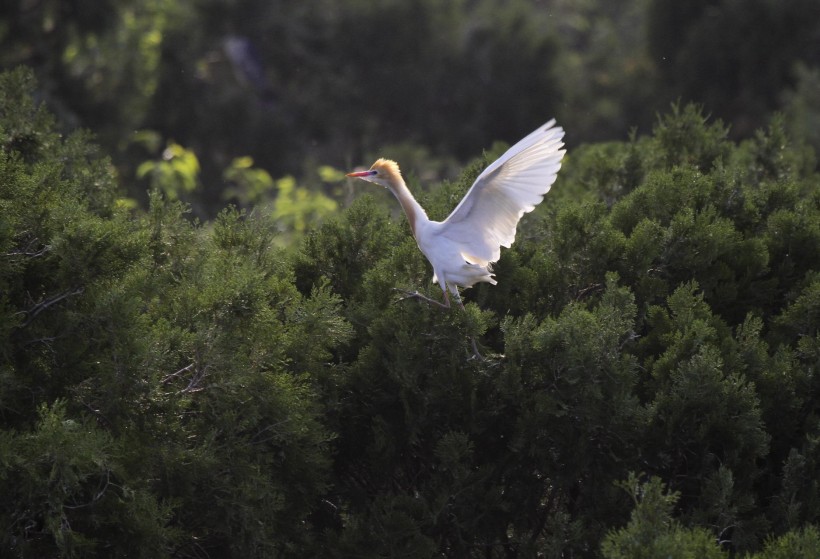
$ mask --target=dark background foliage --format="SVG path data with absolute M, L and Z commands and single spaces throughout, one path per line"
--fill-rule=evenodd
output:
M 173 142 L 194 151 L 200 163 L 199 188 L 186 196 L 198 216 L 213 217 L 228 199 L 244 202 L 223 174 L 235 158 L 249 156 L 272 176 L 295 175 L 300 183 L 338 199 L 342 193 L 316 179 L 317 165 L 345 168 L 386 153 L 401 156 L 407 170 L 455 178 L 453 161 L 466 161 L 496 140 L 513 141 L 554 115 L 566 127 L 571 148 L 590 141 L 623 140 L 633 127 L 646 134 L 674 101 L 700 103 L 708 114 L 727 123 L 731 139 L 748 138 L 776 110 L 786 111 L 789 132 L 820 147 L 817 94 L 820 47 L 820 7 L 812 0 L 699 1 L 637 0 L 615 4 L 603 2 L 463 0 L 441 4 L 432 0 L 344 1 L 107 0 L 104 4 L 56 0 L 6 1 L 0 29 L 0 68 L 28 65 L 36 71 L 42 96 L 65 128 L 89 127 L 115 163 L 130 196 L 146 204 L 146 180 L 133 180 L 140 162 L 169 156 L 165 148 Z

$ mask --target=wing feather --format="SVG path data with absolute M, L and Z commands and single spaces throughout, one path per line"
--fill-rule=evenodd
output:
M 469 258 L 472 263 L 486 265 L 499 259 L 501 246 L 510 247 L 515 239 L 517 225 L 524 213 L 530 212 L 541 202 L 553 183 L 560 168 L 564 152 L 562 139 L 565 132 L 551 120 L 514 145 L 480 174 L 460 203 L 440 226 L 438 234 L 460 244 L 465 258 Z

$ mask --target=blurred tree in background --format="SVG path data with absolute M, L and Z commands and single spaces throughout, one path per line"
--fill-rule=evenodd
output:
M 780 103 L 785 90 L 794 87 L 801 78 L 797 68 L 800 63 L 817 65 L 820 57 L 820 4 L 811 0 L 793 0 L 786 2 L 767 0 L 700 0 L 689 2 L 676 2 L 672 0 L 653 0 L 648 13 L 648 46 L 659 73 L 665 93 L 700 102 L 716 115 L 726 118 L 731 124 L 737 137 L 745 137 L 752 133 Z
M 814 128 L 803 123 L 817 120 L 816 72 L 820 53 L 820 7 L 812 0 L 777 2 L 772 0 L 688 2 L 633 0 L 616 4 L 606 2 L 463 0 L 444 3 L 427 0 L 270 2 L 259 0 L 105 0 L 104 4 L 79 0 L 21 0 L 6 2 L 0 23 L 0 69 L 25 64 L 36 70 L 41 95 L 67 128 L 90 128 L 111 156 L 130 195 L 145 205 L 148 180 L 133 181 L 142 162 L 160 159 L 167 146 L 176 144 L 195 154 L 201 167 L 200 188 L 184 196 L 198 216 L 213 217 L 223 205 L 226 171 L 237 157 L 249 157 L 275 179 L 291 174 L 303 188 L 343 201 L 344 195 L 320 181 L 315 169 L 324 163 L 343 169 L 383 154 L 402 153 L 406 169 L 454 178 L 452 161 L 465 161 L 495 140 L 512 141 L 554 115 L 567 128 L 569 144 L 625 138 L 631 127 L 648 133 L 657 114 L 675 100 L 700 102 L 707 112 L 729 124 L 731 137 L 742 138 L 764 125 L 773 109 L 790 113 L 789 128 L 819 145 Z

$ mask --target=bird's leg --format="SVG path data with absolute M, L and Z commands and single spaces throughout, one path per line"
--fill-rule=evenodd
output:
M 469 336 L 474 354 L 472 357 L 480 361 L 487 361 L 480 352 L 479 352 L 476 341 L 474 336 L 471 335 Z M 455 296 L 458 303 L 462 310 L 462 311 L 466 313 L 466 309 L 459 294 L 456 290 Z M 446 297 L 446 290 L 445 295 Z
M 451 304 L 448 292 L 446 288 L 443 290 L 443 294 L 445 302 L 443 303 L 421 294 L 417 291 L 409 291 L 397 288 L 393 288 L 394 290 L 406 294 L 399 301 L 413 298 L 416 299 L 420 299 L 429 303 L 434 304 L 442 308 L 447 309 L 451 308 Z M 473 358 L 482 361 L 487 361 L 479 351 L 474 336 L 469 335 L 474 355 Z M 455 298 L 462 310 L 462 311 L 466 313 L 465 307 L 458 291 L 456 291 Z
M 405 296 L 398 300 L 401 301 L 412 298 L 424 300 L 428 303 L 436 305 L 443 308 L 450 308 L 451 304 L 447 293 L 445 290 L 444 295 L 445 303 L 442 303 L 436 300 L 426 296 L 416 291 L 411 292 L 406 290 L 397 288 L 393 288 L 394 290 L 405 294 Z

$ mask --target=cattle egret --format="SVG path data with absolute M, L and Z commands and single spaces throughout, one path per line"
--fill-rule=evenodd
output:
M 419 298 L 446 308 L 450 308 L 449 289 L 463 309 L 458 287 L 468 288 L 479 282 L 497 283 L 492 272 L 492 264 L 500 259 L 500 246 L 510 247 L 515 239 L 517 225 L 523 215 L 531 211 L 541 202 L 555 180 L 565 153 L 562 140 L 564 132 L 552 119 L 515 144 L 481 173 L 452 213 L 442 222 L 432 221 L 408 189 L 395 161 L 378 159 L 369 170 L 349 173 L 347 177 L 354 177 L 386 187 L 394 194 L 403 208 L 418 246 L 433 267 L 433 282 L 438 284 L 443 292 L 444 304 L 415 292 L 405 292 L 411 297 Z M 473 340 L 473 346 L 476 356 L 480 356 Z

